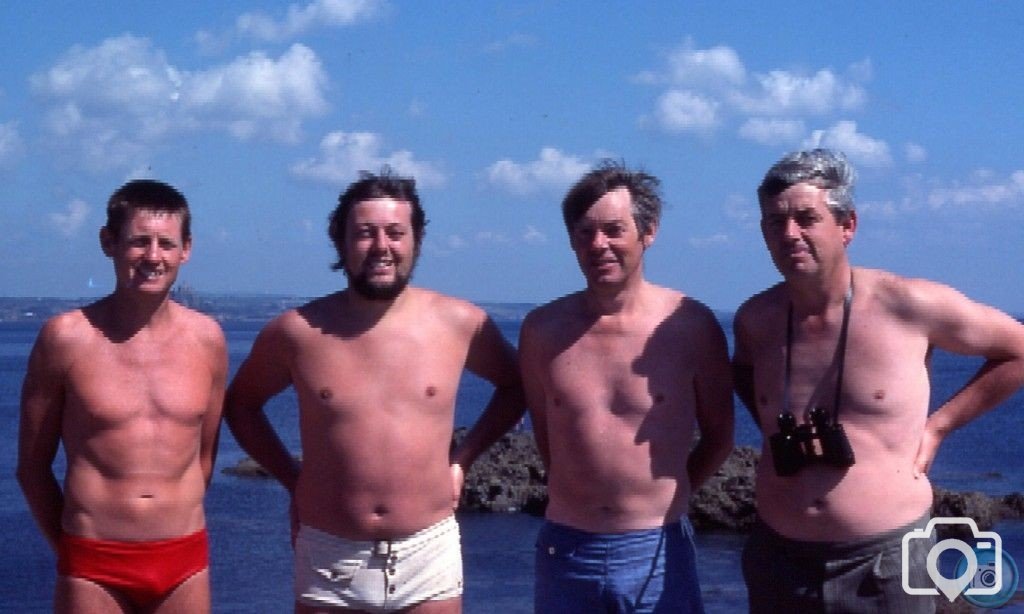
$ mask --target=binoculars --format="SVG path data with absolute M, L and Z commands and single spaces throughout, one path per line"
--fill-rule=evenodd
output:
M 779 432 L 771 435 L 769 440 L 776 473 L 780 476 L 792 476 L 804 467 L 815 463 L 838 468 L 847 468 L 855 463 L 854 453 L 846 435 L 842 424 L 834 423 L 829 413 L 821 407 L 816 407 L 810 411 L 810 424 L 797 425 L 795 416 L 788 411 L 781 413 L 778 417 Z

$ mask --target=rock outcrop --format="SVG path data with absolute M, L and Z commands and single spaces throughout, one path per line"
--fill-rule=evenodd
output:
M 505 435 L 476 461 L 466 477 L 460 501 L 460 510 L 490 512 L 521 512 L 542 516 L 547 503 L 546 483 L 547 474 L 536 448 L 532 434 L 528 431 L 515 431 Z M 735 449 L 720 469 L 691 499 L 690 517 L 697 530 L 748 531 L 755 521 L 754 475 L 760 452 L 748 446 L 742 446 Z M 1002 497 L 993 497 L 977 492 L 957 492 L 935 487 L 934 493 L 933 516 L 974 518 L 980 529 L 987 530 L 1000 520 L 1008 518 L 1024 518 L 1024 494 L 1016 493 Z M 266 472 L 254 460 L 244 459 L 236 465 L 222 470 L 227 474 L 249 477 L 267 477 Z M 941 537 L 968 537 L 962 531 L 943 529 Z M 457 429 L 451 445 L 456 445 L 465 436 L 465 429 Z

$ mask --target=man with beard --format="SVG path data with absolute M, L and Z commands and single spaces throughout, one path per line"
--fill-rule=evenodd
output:
M 378 175 L 365 173 L 342 194 L 330 220 L 329 233 L 339 257 L 334 269 L 344 269 L 350 287 L 282 314 L 262 330 L 228 390 L 226 419 L 239 444 L 286 488 L 292 498 L 296 612 L 342 609 L 454 613 L 461 610 L 462 574 L 459 532 L 453 515 L 465 472 L 476 457 L 520 419 L 524 410 L 515 352 L 483 310 L 467 302 L 408 285 L 422 242 L 426 220 L 412 179 L 398 177 L 386 168 Z M 457 388 L 464 367 L 496 386 L 487 408 L 459 448 L 449 454 Z M 296 463 L 265 418 L 263 404 L 291 384 L 298 395 L 303 461 Z

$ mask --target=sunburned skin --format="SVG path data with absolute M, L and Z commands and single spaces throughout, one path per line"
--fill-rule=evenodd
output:
M 930 509 L 933 492 L 926 473 L 944 435 L 1011 395 L 1024 377 L 1024 327 L 1005 314 L 975 302 L 942 284 L 849 265 L 845 252 L 856 228 L 856 217 L 840 223 L 827 208 L 823 189 L 798 183 L 763 205 L 762 228 L 768 248 L 785 281 L 747 300 L 735 316 L 737 393 L 755 412 L 766 442 L 757 471 L 757 512 L 770 527 L 787 538 L 815 541 L 843 541 L 878 535 L 913 522 Z M 843 314 L 843 298 L 852 282 L 853 292 L 839 415 L 857 462 L 847 469 L 815 463 L 786 478 L 774 471 L 768 439 L 778 431 L 777 418 L 783 407 L 788 311 L 793 310 L 791 409 L 802 424 L 813 407 L 833 408 L 837 373 L 836 351 Z M 933 347 L 961 354 L 983 356 L 987 361 L 974 379 L 930 416 L 928 412 L 930 389 L 928 364 Z
M 105 253 L 113 259 L 118 284 L 113 294 L 86 307 L 57 316 L 45 324 L 32 351 L 22 393 L 18 477 L 37 522 L 54 550 L 62 534 L 114 542 L 145 542 L 187 536 L 205 528 L 203 498 L 212 474 L 227 371 L 227 354 L 222 331 L 212 319 L 168 300 L 179 266 L 188 260 L 190 243 L 182 239 L 181 216 L 139 209 L 132 211 L 118 237 L 105 230 L 100 234 Z M 115 592 L 81 578 L 58 576 L 55 600 L 55 611 L 120 611 Z M 160 601 L 166 607 L 186 607 L 195 612 L 209 611 L 208 571 L 202 570 Z M 59 444 L 63 444 L 68 468 L 60 485 L 51 467 Z

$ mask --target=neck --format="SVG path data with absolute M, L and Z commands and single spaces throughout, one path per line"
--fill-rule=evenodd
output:
M 629 311 L 638 305 L 641 299 L 641 295 L 645 282 L 641 278 L 636 281 L 612 288 L 597 286 L 588 286 L 583 293 L 583 301 L 587 310 L 595 315 L 610 315 Z
M 160 323 L 168 314 L 170 301 L 168 292 L 156 294 L 146 294 L 118 288 L 108 297 L 110 308 L 109 313 L 112 317 L 109 323 L 118 331 L 129 336 L 142 329 Z
M 366 297 L 350 287 L 341 293 L 342 299 L 349 309 L 353 312 L 361 314 L 373 319 L 378 319 L 394 307 L 401 305 L 408 294 L 409 288 L 404 288 L 394 299 L 374 299 Z
M 852 283 L 853 268 L 845 262 L 826 275 L 810 279 L 802 278 L 794 278 L 786 279 L 785 286 L 790 300 L 798 313 L 815 313 L 822 314 L 832 307 L 843 303 Z

